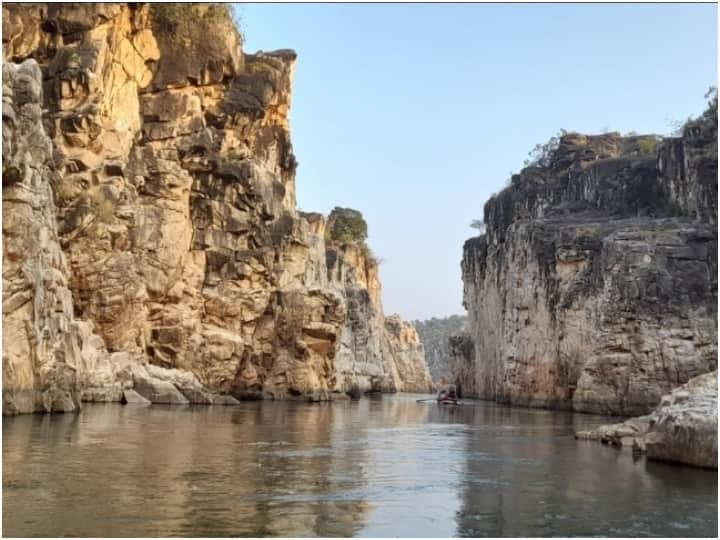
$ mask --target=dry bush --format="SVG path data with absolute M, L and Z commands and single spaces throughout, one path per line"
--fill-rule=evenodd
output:
M 180 47 L 191 47 L 202 54 L 213 55 L 223 51 L 227 33 L 234 31 L 241 35 L 238 25 L 230 5 L 225 3 L 152 3 L 150 9 L 154 29 L 158 36 Z

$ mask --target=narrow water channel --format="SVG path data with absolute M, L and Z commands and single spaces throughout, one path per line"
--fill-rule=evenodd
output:
M 574 440 L 573 432 L 608 422 L 604 417 L 537 410 L 507 408 L 482 401 L 453 409 L 414 401 L 420 396 L 400 395 L 328 404 L 248 402 L 235 407 L 87 405 L 79 415 L 31 415 L 3 419 L 3 536 L 504 536 L 717 536 L 717 472 L 649 462 L 596 443 Z

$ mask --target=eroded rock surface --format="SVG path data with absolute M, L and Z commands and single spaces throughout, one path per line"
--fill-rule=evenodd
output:
M 398 362 L 408 362 L 407 344 L 387 330 L 382 312 L 377 264 L 354 245 L 326 245 L 324 216 L 297 212 L 295 201 L 295 161 L 290 140 L 288 118 L 295 53 L 289 50 L 246 55 L 231 21 L 211 5 L 166 6 L 141 4 L 9 4 L 3 7 L 4 58 L 23 64 L 4 73 L 3 145 L 9 148 L 3 163 L 4 297 L 8 307 L 4 317 L 4 413 L 77 409 L 81 400 L 118 401 L 130 386 L 148 399 L 182 402 L 169 385 L 192 403 L 231 402 L 229 398 L 328 398 L 353 386 L 391 391 L 404 389 Z M 413 351 L 410 387 L 414 388 L 425 365 L 421 352 Z
M 440 318 L 435 317 L 422 321 L 413 321 L 425 349 L 425 357 L 434 382 L 441 382 L 444 378 L 446 382 L 452 379 L 450 360 L 451 354 L 450 338 L 463 335 L 467 332 L 467 316 L 452 315 L 448 317 Z
M 448 337 L 448 368 L 450 372 L 450 380 L 454 382 L 458 393 L 460 397 L 479 396 L 479 387 L 477 383 L 476 372 L 474 343 L 471 337 L 467 335 L 459 335 Z
M 57 236 L 56 218 L 51 184 L 55 176 L 51 167 L 53 147 L 42 126 L 42 73 L 35 60 L 27 60 L 20 64 L 5 62 L 3 66 L 3 351 L 3 412 L 14 413 L 41 410 L 46 412 L 75 410 L 80 404 L 79 371 L 82 367 L 80 333 L 74 320 L 72 298 L 67 282 L 68 266 Z
M 414 326 L 404 321 L 396 314 L 385 319 L 385 328 L 388 339 L 388 345 L 389 355 L 398 371 L 398 390 L 406 392 L 424 393 L 433 391 L 433 383 L 429 369 L 424 359 L 424 347 Z
M 472 369 L 462 368 L 459 383 L 478 397 L 513 404 L 632 416 L 649 412 L 664 394 L 693 377 L 717 369 L 717 112 L 689 124 L 681 137 L 657 141 L 650 137 L 621 137 L 618 133 L 593 136 L 566 134 L 545 165 L 527 167 L 485 205 L 486 234 L 466 241 L 462 264 L 465 306 L 468 310 L 473 343 Z
M 659 406 L 649 415 L 628 420 L 622 423 L 602 426 L 595 430 L 577 433 L 575 438 L 596 440 L 619 447 L 631 447 L 634 451 L 646 453 L 649 459 L 674 462 L 717 469 L 718 433 L 718 385 L 717 370 L 694 378 L 662 398 Z

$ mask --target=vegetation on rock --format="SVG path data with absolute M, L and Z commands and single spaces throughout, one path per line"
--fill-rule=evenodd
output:
M 232 34 L 237 36 L 235 43 L 242 45 L 243 40 L 238 21 L 235 17 L 230 4 L 224 3 L 151 3 L 150 7 L 151 23 L 156 39 L 165 59 L 162 63 L 172 64 L 164 69 L 187 71 L 189 66 L 195 66 L 204 62 L 215 62 L 226 57 L 230 50 L 234 48 Z M 158 80 L 163 81 L 162 75 Z
M 462 266 L 464 286 L 463 305 L 468 311 L 475 350 L 468 362 L 462 348 L 458 346 L 460 375 L 454 378 L 466 394 L 513 404 L 563 408 L 596 413 L 625 415 L 646 414 L 669 389 L 717 367 L 717 286 L 712 277 L 717 271 L 717 94 L 711 89 L 707 110 L 684 126 L 680 137 L 610 133 L 595 135 L 564 133 L 535 148 L 533 165 L 513 176 L 511 185 L 485 203 L 484 218 L 488 233 L 465 242 Z M 663 358 L 662 368 L 652 360 L 657 356 Z
M 568 133 L 568 131 L 564 129 L 560 129 L 558 133 L 543 144 L 538 143 L 528 154 L 529 158 L 524 161 L 524 166 L 527 167 L 535 166 L 540 167 L 548 167 L 551 163 L 554 153 L 558 149 L 560 142 L 560 138 Z
M 328 238 L 333 241 L 351 243 L 364 243 L 367 238 L 367 224 L 361 212 L 350 208 L 334 207 L 328 217 L 327 226 L 327 230 Z
M 671 124 L 674 128 L 672 135 L 676 137 L 681 137 L 696 123 L 706 120 L 708 124 L 717 127 L 717 116 L 718 94 L 718 89 L 714 86 L 710 86 L 704 96 L 708 100 L 706 109 L 697 118 L 690 115 L 687 119 L 679 121 L 675 121 Z
M 707 108 L 703 113 L 703 117 L 709 120 L 714 120 L 717 124 L 718 102 L 718 91 L 717 87 L 711 86 L 705 94 L 705 98 L 709 100 Z
M 207 45 L 212 46 L 214 41 L 223 38 L 223 33 L 233 28 L 239 32 L 239 25 L 229 3 L 151 3 L 150 10 L 154 29 L 159 33 L 168 35 L 181 44 L 193 45 L 193 47 Z
M 367 235 L 367 224 L 361 212 L 351 208 L 334 207 L 328 216 L 326 232 L 326 239 L 333 242 L 352 244 L 357 245 L 361 250 L 365 258 L 379 265 L 383 261 L 375 255 L 366 243 Z
M 656 136 L 648 135 L 649 136 L 644 136 L 638 139 L 638 145 L 641 153 L 646 154 L 651 154 L 656 150 L 657 146 L 662 139 Z
M 294 50 L 244 55 L 227 6 L 212 4 L 55 4 L 51 7 L 15 4 L 3 7 L 13 24 L 9 56 L 23 62 L 3 65 L 3 234 L 14 239 L 5 245 L 3 287 L 5 316 L 3 350 L 3 414 L 74 411 L 85 401 L 129 401 L 143 397 L 154 403 L 233 403 L 236 399 L 283 398 L 329 399 L 346 390 L 423 391 L 430 385 L 419 340 L 408 325 L 387 324 L 380 299 L 380 281 L 372 261 L 364 257 L 367 226 L 359 213 L 340 213 L 335 235 L 355 244 L 324 244 L 320 216 L 295 212 L 295 163 L 288 125 Z M 57 22 L 73 40 L 57 39 L 51 56 L 41 34 Z

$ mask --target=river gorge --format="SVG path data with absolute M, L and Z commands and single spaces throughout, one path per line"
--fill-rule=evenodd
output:
M 416 402 L 417 395 L 401 395 L 326 404 L 250 401 L 234 407 L 87 405 L 79 415 L 31 415 L 3 419 L 3 532 L 5 536 L 334 536 L 432 537 L 473 536 L 717 536 L 717 475 L 704 470 L 650 462 L 611 447 L 574 439 L 574 431 L 594 428 L 610 419 L 605 417 L 509 407 L 481 401 L 454 408 Z M 26 509 L 40 505 L 43 512 L 28 513 Z
M 381 260 L 370 248 L 368 224 L 360 211 L 336 205 L 327 214 L 299 209 L 295 183 L 298 164 L 291 139 L 290 110 L 298 54 L 290 48 L 247 54 L 230 6 L 223 4 L 3 4 L 3 363 L 2 368 L 3 536 L 365 536 L 626 536 L 717 537 L 717 92 L 711 92 L 707 110 L 684 123 L 675 136 L 561 133 L 486 203 L 478 234 L 456 248 L 466 314 L 411 323 L 384 308 Z M 431 399 L 448 383 L 459 392 L 460 403 Z M 428 288 L 448 286 L 429 282 L 409 293 L 419 302 Z M 430 243 L 424 259 L 437 257 Z

